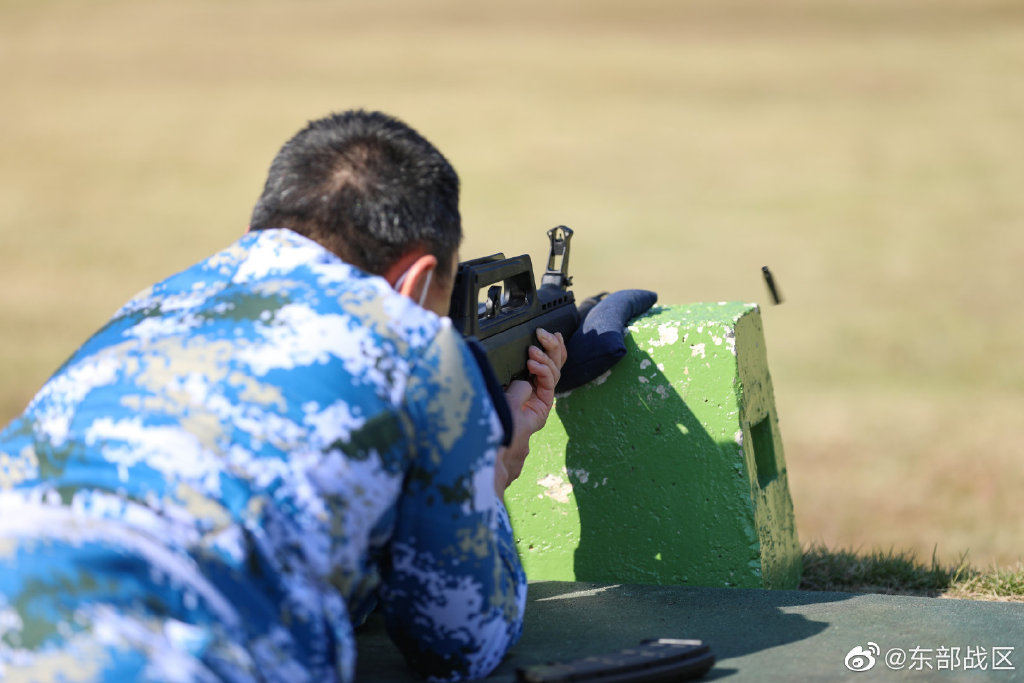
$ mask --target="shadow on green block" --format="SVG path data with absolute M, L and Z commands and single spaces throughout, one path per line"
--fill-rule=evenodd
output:
M 574 555 L 574 576 L 581 581 L 763 587 L 759 550 L 748 481 L 737 442 L 717 442 L 706 429 L 707 414 L 731 411 L 738 400 L 730 376 L 727 380 L 701 384 L 704 423 L 653 360 L 627 336 L 627 358 L 601 385 L 589 385 L 557 400 L 556 411 L 568 437 L 565 459 L 579 513 L 580 541 Z M 717 396 L 707 393 L 708 386 L 723 390 Z

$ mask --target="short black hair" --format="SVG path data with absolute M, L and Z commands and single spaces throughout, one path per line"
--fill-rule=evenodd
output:
M 436 148 L 408 125 L 384 113 L 350 110 L 312 121 L 283 146 L 271 164 L 264 190 L 253 211 L 249 229 L 287 228 L 313 239 L 348 262 L 372 274 L 381 275 L 411 248 L 420 247 L 437 257 L 439 273 L 448 274 L 462 235 L 459 207 L 459 179 L 453 168 Z

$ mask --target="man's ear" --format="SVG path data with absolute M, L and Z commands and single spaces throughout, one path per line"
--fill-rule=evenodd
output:
M 426 253 L 412 253 L 400 259 L 385 273 L 385 277 L 392 286 L 400 293 L 415 301 L 419 301 L 424 296 L 429 283 L 428 277 L 432 277 L 438 263 L 437 259 L 434 255 Z

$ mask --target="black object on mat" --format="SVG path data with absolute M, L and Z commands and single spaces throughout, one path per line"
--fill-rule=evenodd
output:
M 709 647 L 700 640 L 659 639 L 646 641 L 637 646 L 609 654 L 592 656 L 566 662 L 537 665 L 518 669 L 516 673 L 518 683 L 666 683 L 696 679 L 704 675 L 714 664 L 715 658 Z

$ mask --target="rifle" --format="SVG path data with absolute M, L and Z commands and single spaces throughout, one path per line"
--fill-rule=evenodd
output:
M 573 280 L 568 274 L 570 240 L 574 231 L 564 226 L 558 226 L 547 231 L 550 242 L 550 250 L 546 272 L 542 276 L 540 289 L 536 287 L 531 259 L 528 254 L 506 259 L 503 252 L 462 262 L 458 266 L 451 299 L 449 316 L 455 327 L 464 337 L 476 339 L 482 345 L 500 383 L 505 387 L 514 379 L 530 379 L 526 365 L 529 345 L 538 345 L 535 333 L 538 326 L 552 333 L 561 332 L 566 343 L 580 325 L 580 315 L 576 306 L 574 293 L 568 290 Z M 481 299 L 480 292 L 487 287 L 485 298 Z

